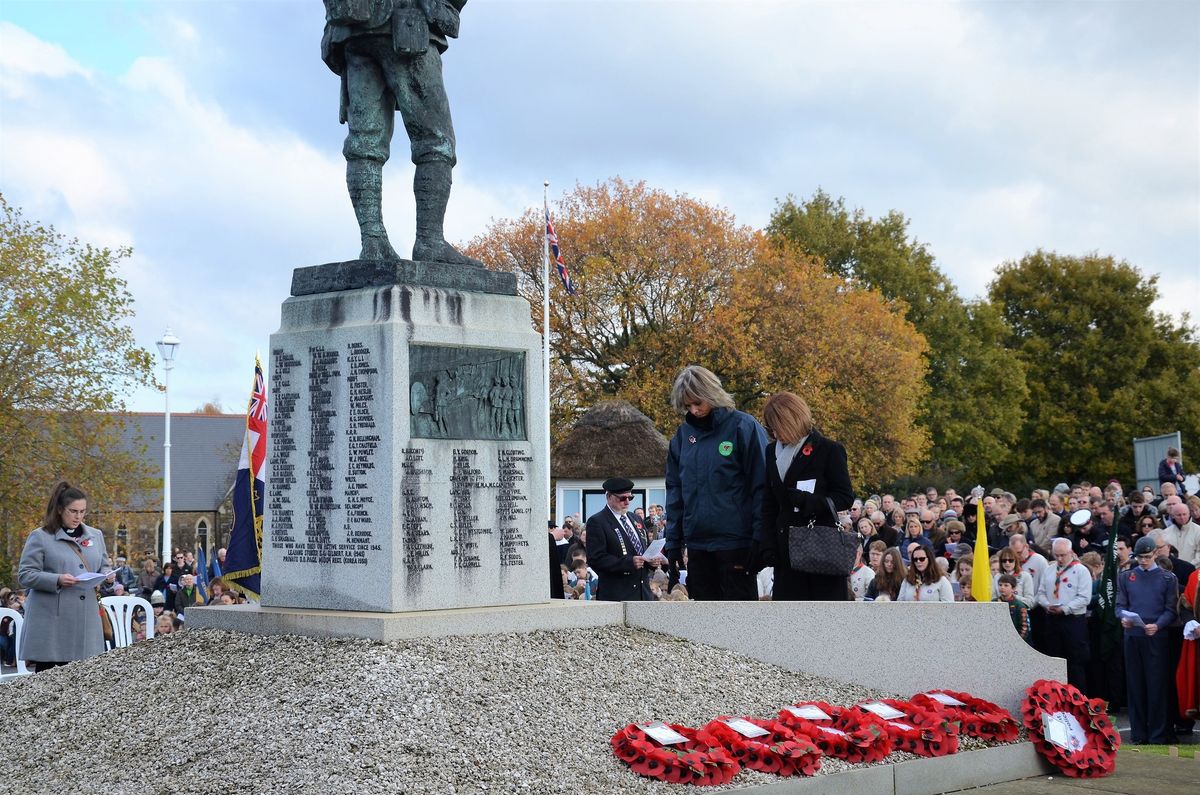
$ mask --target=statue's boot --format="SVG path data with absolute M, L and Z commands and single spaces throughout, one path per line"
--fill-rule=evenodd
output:
M 414 178 L 414 193 L 416 208 L 416 234 L 412 256 L 413 260 L 479 267 L 483 267 L 482 263 L 461 253 L 444 239 L 443 224 L 451 187 L 451 165 L 446 162 L 417 163 Z
M 347 159 L 347 183 L 352 205 L 360 227 L 362 248 L 359 259 L 371 261 L 398 260 L 399 256 L 391 245 L 382 221 L 382 163 L 366 159 Z

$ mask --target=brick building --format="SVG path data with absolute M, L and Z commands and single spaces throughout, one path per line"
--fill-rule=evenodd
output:
M 200 545 L 210 552 L 227 543 L 232 521 L 231 492 L 246 425 L 245 414 L 176 414 L 171 415 L 171 484 L 172 506 L 171 526 L 173 547 L 193 550 Z M 111 549 L 140 561 L 145 550 L 154 550 L 156 557 L 161 549 L 163 509 L 162 491 L 164 418 L 163 413 L 132 413 L 126 415 L 122 443 L 126 450 L 139 454 L 159 479 L 159 489 L 136 495 L 131 504 L 119 507 L 108 515 L 89 516 L 89 522 L 102 529 Z

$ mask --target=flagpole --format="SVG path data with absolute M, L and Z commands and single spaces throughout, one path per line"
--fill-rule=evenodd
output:
M 543 367 L 543 394 L 545 409 L 546 431 L 544 449 L 544 457 L 546 469 L 546 476 L 544 484 L 545 492 L 549 499 L 551 493 L 550 448 L 550 419 L 551 415 L 550 400 L 550 338 L 549 289 L 550 280 L 549 261 L 549 238 L 547 226 L 543 222 Z M 548 218 L 548 180 L 544 180 L 544 213 Z

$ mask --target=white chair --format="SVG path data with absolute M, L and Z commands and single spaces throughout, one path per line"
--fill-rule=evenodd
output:
M 154 637 L 154 615 L 152 606 L 147 600 L 133 596 L 110 596 L 101 598 L 100 603 L 107 613 L 112 624 L 114 638 L 111 647 L 118 648 L 132 645 L 136 641 L 132 628 L 134 610 L 139 607 L 144 610 L 146 640 Z
M 3 666 L 0 666 L 0 681 L 4 681 L 33 673 L 28 670 L 22 657 L 22 630 L 24 618 L 21 613 L 9 608 L 0 608 L 0 622 L 4 619 L 12 619 L 14 647 L 13 651 L 16 664 L 16 672 L 4 673 Z

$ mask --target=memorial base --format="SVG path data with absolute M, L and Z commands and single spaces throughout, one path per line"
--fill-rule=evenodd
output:
M 188 629 L 207 628 L 239 632 L 256 635 L 294 635 L 331 638 L 361 638 L 384 641 L 418 638 L 573 629 L 621 625 L 624 619 L 623 605 L 612 602 L 568 602 L 553 600 L 545 603 L 499 607 L 483 607 L 389 613 L 261 607 L 254 605 L 217 606 L 188 608 Z
M 382 271 L 348 264 L 333 268 L 334 277 L 317 279 L 330 265 L 300 281 L 338 291 L 295 295 L 283 303 L 280 330 L 271 336 L 269 462 L 263 545 L 262 602 L 263 606 L 385 612 L 533 603 L 545 600 L 547 570 L 545 520 L 549 513 L 546 407 L 541 387 L 541 339 L 531 328 L 529 303 L 517 295 L 414 284 L 372 284 L 408 270 L 427 278 L 444 273 L 429 264 L 413 263 Z

